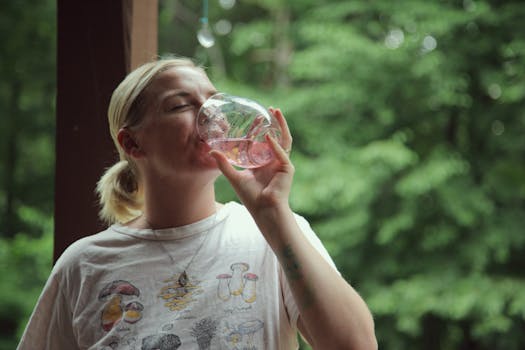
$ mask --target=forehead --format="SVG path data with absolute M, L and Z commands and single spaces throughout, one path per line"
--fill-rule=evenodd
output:
M 166 94 L 169 94 L 175 91 L 182 91 L 191 94 L 204 94 L 211 90 L 214 90 L 213 85 L 203 70 L 197 67 L 172 67 L 160 73 L 152 83 L 150 86 L 150 92 L 157 96 L 161 97 Z

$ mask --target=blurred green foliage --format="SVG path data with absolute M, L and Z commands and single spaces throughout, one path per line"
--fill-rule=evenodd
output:
M 524 260 L 525 188 L 525 80 L 525 27 L 522 23 L 525 9 L 519 1 L 321 1 L 268 1 L 241 1 L 228 11 L 213 2 L 210 6 L 210 24 L 225 19 L 233 23 L 233 31 L 226 36 L 216 35 L 217 45 L 208 50 L 161 44 L 162 49 L 192 55 L 203 61 L 220 89 L 250 97 L 283 109 L 294 136 L 293 160 L 297 170 L 291 201 L 293 208 L 310 220 L 345 276 L 366 299 L 375 317 L 380 349 L 520 349 L 525 342 Z M 186 26 L 179 13 L 173 13 L 172 27 L 164 27 L 166 35 L 175 27 Z M 178 6 L 198 14 L 198 6 L 187 1 L 171 1 Z M 219 184 L 222 198 L 233 197 L 226 183 Z M 172 30 L 172 44 L 178 35 Z
M 525 79 L 525 8 L 520 1 L 471 0 L 455 1 L 313 1 L 239 0 L 232 9 L 221 8 L 220 2 L 210 2 L 209 18 L 217 44 L 208 50 L 198 46 L 195 35 L 199 25 L 200 1 L 159 0 L 159 53 L 191 56 L 203 63 L 219 89 L 249 97 L 282 109 L 294 136 L 292 158 L 297 170 L 291 200 L 292 208 L 309 219 L 344 275 L 362 295 L 374 314 L 380 349 L 521 349 L 525 341 L 525 234 Z M 38 295 L 50 265 L 52 231 L 54 39 L 55 3 L 47 0 L 37 5 L 24 1 L 1 4 L 0 33 L 4 47 L 1 53 L 0 110 L 8 118 L 1 118 L 0 209 L 9 215 L 1 215 L 0 265 L 3 275 L 0 293 L 0 323 L 4 326 L 0 348 L 11 349 Z M 218 197 L 224 201 L 236 198 L 223 177 L 218 182 Z M 231 22 L 232 32 L 220 36 L 219 20 Z M 26 45 L 34 37 L 39 38 L 36 45 Z
M 51 217 L 38 218 L 46 228 L 45 234 L 38 238 L 32 238 L 26 234 L 18 234 L 12 239 L 0 239 L 0 270 L 2 274 L 0 281 L 0 349 L 14 349 L 24 329 L 25 325 L 48 276 L 52 265 L 53 238 L 52 221 Z
M 0 350 L 14 349 L 51 269 L 53 244 L 54 141 L 55 125 L 54 108 L 55 86 L 56 6 L 53 0 L 37 1 L 3 1 L 0 5 L 0 77 L 0 244 Z

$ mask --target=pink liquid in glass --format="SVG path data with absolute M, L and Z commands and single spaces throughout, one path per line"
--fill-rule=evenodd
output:
M 231 164 L 243 168 L 257 168 L 270 162 L 273 157 L 273 153 L 269 145 L 265 142 L 256 141 L 242 138 L 235 138 L 231 139 L 215 139 L 207 141 L 212 149 L 218 150 L 225 154 Z

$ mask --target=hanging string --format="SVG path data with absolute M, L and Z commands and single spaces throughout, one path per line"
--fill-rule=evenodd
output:
M 197 34 L 197 38 L 199 42 L 203 47 L 208 48 L 213 46 L 215 42 L 215 39 L 209 27 L 208 18 L 208 0 L 203 0 L 202 5 L 202 16 L 200 19 L 201 26 Z
M 208 21 L 208 0 L 203 0 L 202 13 L 201 22 L 203 23 L 207 23 Z

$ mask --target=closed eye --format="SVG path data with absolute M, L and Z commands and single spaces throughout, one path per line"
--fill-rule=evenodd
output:
M 168 111 L 173 112 L 178 112 L 183 111 L 190 108 L 193 108 L 193 105 L 189 104 L 180 104 L 182 105 L 177 105 L 169 109 L 171 110 Z

